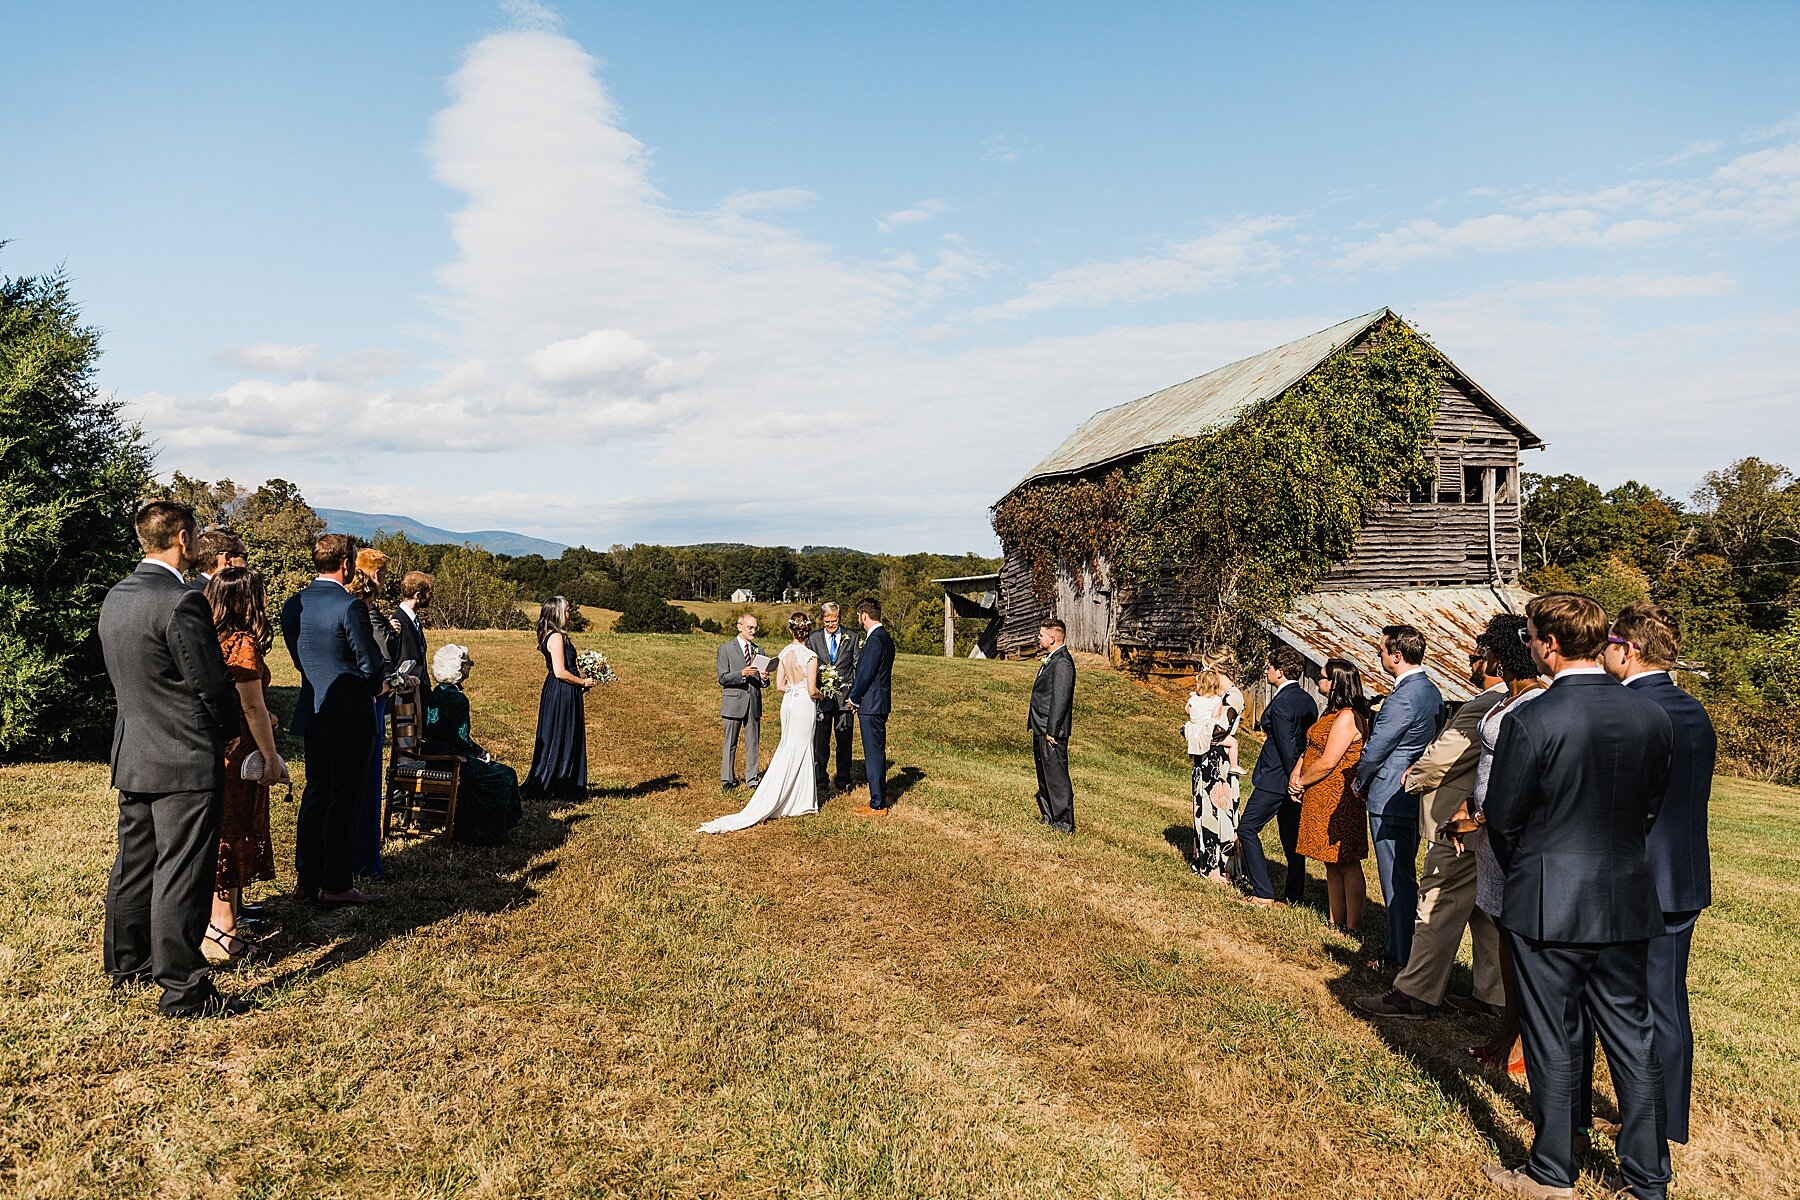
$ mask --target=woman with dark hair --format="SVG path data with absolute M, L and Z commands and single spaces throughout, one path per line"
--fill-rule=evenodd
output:
M 1502 720 L 1508 714 L 1541 695 L 1545 687 L 1530 649 L 1522 638 L 1527 620 L 1519 614 L 1503 613 L 1493 617 L 1476 644 L 1499 670 L 1508 694 L 1483 716 L 1477 727 L 1481 747 L 1474 788 L 1465 810 L 1454 815 L 1453 820 L 1467 816 L 1481 821 Z M 1525 1067 L 1518 1027 L 1517 978 L 1507 937 L 1499 937 L 1499 962 L 1505 1005 L 1498 1030 L 1488 1043 L 1470 1048 L 1469 1053 L 1485 1066 L 1523 1076 Z M 1497 923 L 1502 913 L 1504 874 L 1488 842 L 1485 827 L 1463 837 L 1464 845 L 1474 850 L 1477 872 L 1476 905 Z
M 1362 862 L 1368 853 L 1368 826 L 1364 805 L 1351 786 L 1373 718 L 1359 670 L 1345 658 L 1330 658 L 1324 664 L 1318 687 L 1327 700 L 1324 712 L 1307 730 L 1305 754 L 1290 776 L 1289 793 L 1302 804 L 1295 852 L 1324 864 L 1328 898 L 1328 919 L 1334 931 L 1358 936 L 1367 892 Z
M 228 675 L 236 687 L 242 711 L 242 731 L 224 748 L 224 787 L 212 913 L 202 948 L 210 959 L 231 960 L 250 952 L 256 945 L 237 930 L 243 890 L 250 883 L 275 879 L 270 826 L 269 786 L 287 777 L 286 766 L 275 749 L 274 720 L 265 698 L 271 676 L 264 659 L 273 641 L 273 629 L 266 615 L 266 596 L 261 573 L 242 567 L 228 567 L 213 576 L 205 589 Z M 243 763 L 253 750 L 261 754 L 262 768 L 253 778 L 244 778 Z
M 521 792 L 526 799 L 545 798 L 568 801 L 585 799 L 587 788 L 584 697 L 597 681 L 582 678 L 577 669 L 577 653 L 565 630 L 569 620 L 569 604 L 564 596 L 553 596 L 542 604 L 537 624 L 537 642 L 547 664 L 547 675 L 542 688 L 532 766 Z

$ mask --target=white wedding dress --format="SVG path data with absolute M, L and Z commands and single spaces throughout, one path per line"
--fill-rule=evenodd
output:
M 722 833 L 746 829 L 771 819 L 817 813 L 818 805 L 814 767 L 814 731 L 818 708 L 809 693 L 809 680 L 818 656 L 800 643 L 792 643 L 780 654 L 781 680 L 785 681 L 780 711 L 781 737 L 776 750 L 748 804 L 740 812 L 711 820 L 699 827 L 700 833 Z

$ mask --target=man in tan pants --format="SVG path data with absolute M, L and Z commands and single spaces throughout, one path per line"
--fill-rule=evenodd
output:
M 1465 926 L 1470 928 L 1474 951 L 1474 999 L 1479 1005 L 1498 1010 L 1505 1000 L 1498 968 L 1498 931 L 1491 918 L 1475 907 L 1476 870 L 1474 853 L 1460 852 L 1440 831 L 1473 792 L 1481 749 L 1477 729 L 1480 719 L 1506 695 L 1506 686 L 1479 643 L 1470 657 L 1470 682 L 1484 690 L 1459 707 L 1455 716 L 1404 777 L 1403 788 L 1420 797 L 1421 835 L 1427 842 L 1410 958 L 1386 994 L 1356 998 L 1358 1008 L 1377 1015 L 1416 1018 L 1431 1016 L 1442 1002 Z

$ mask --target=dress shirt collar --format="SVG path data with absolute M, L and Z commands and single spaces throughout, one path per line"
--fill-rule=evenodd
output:
M 1622 684 L 1629 685 L 1639 680 L 1661 675 L 1666 678 L 1670 678 L 1669 673 L 1666 669 L 1654 668 L 1635 673 L 1622 680 Z
M 420 626 L 420 622 L 414 607 L 415 602 L 411 599 L 400 602 L 399 609 L 406 614 L 409 620 L 416 626 Z
M 347 586 L 337 579 L 333 577 L 320 575 L 315 578 L 315 583 L 328 583 L 340 587 L 347 591 Z
M 1566 668 L 1555 673 L 1552 680 L 1553 683 L 1568 677 L 1599 675 L 1605 675 L 1606 673 L 1603 667 L 1596 665 L 1589 667 L 1580 667 Z
M 1394 677 L 1394 687 L 1396 688 L 1413 675 L 1423 673 L 1424 669 L 1423 665 L 1408 665 Z
M 140 565 L 151 564 L 167 571 L 185 585 L 187 581 L 181 571 L 159 559 L 148 557 L 141 560 Z
M 1274 693 L 1271 694 L 1271 699 L 1287 688 L 1298 684 L 1298 680 L 1288 679 L 1284 679 L 1275 689 Z
M 882 622 L 877 621 L 870 625 L 864 636 L 872 635 L 875 630 L 882 628 Z

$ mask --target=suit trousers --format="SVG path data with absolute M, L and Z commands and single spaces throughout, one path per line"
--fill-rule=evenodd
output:
M 834 783 L 839 787 L 849 787 L 852 777 L 852 714 L 840 709 L 821 713 L 815 724 L 814 738 L 815 760 L 815 782 L 821 790 L 829 783 Z M 831 748 L 835 740 L 835 773 L 831 769 Z
M 304 895 L 314 890 L 340 892 L 352 888 L 357 816 L 366 784 L 374 742 L 373 724 L 351 728 L 320 727 L 315 723 L 305 735 L 305 783 L 297 816 L 295 861 L 298 891 Z
M 166 1014 L 194 1010 L 216 993 L 210 979 L 210 968 L 201 950 L 209 915 L 217 866 L 222 790 L 164 793 L 119 793 L 118 848 L 106 895 L 103 949 L 104 969 L 116 982 L 149 975 L 164 988 L 158 1007 Z
M 1402 969 L 1409 963 L 1418 902 L 1417 857 L 1419 838 L 1417 810 L 1409 805 L 1402 811 L 1369 814 L 1371 837 L 1386 914 L 1386 954 Z
M 1654 1042 L 1662 1068 L 1669 1140 L 1685 1144 L 1688 1140 L 1693 1056 L 1693 1038 L 1687 983 L 1688 964 L 1694 928 L 1700 912 L 1664 913 L 1665 933 L 1650 940 L 1648 948 L 1649 1001 L 1654 1030 Z
M 1073 792 L 1068 769 L 1068 747 L 1066 739 L 1052 745 L 1045 734 L 1033 731 L 1033 745 L 1037 782 L 1036 801 L 1042 817 L 1051 827 L 1066 832 L 1074 832 Z
M 745 782 L 753 786 L 760 782 L 760 717 L 739 719 L 722 717 L 723 739 L 721 769 L 721 781 L 723 786 L 735 786 L 739 781 L 735 768 L 738 744 L 741 734 L 745 749 Z
M 886 807 L 885 788 L 887 762 L 885 744 L 888 713 L 872 714 L 858 710 L 857 719 L 863 743 L 866 776 L 870 792 L 869 806 L 874 810 Z
M 1518 981 L 1518 1013 L 1536 1134 L 1524 1171 L 1537 1182 L 1556 1187 L 1573 1187 L 1577 1172 L 1573 1138 L 1583 1122 L 1593 1031 L 1597 1031 L 1607 1056 L 1619 1103 L 1622 1130 L 1616 1143 L 1621 1170 L 1630 1193 L 1645 1200 L 1664 1198 L 1671 1173 L 1662 1076 L 1654 1045 L 1648 991 L 1648 947 L 1645 941 L 1599 944 L 1538 942 L 1508 930 Z
M 1305 858 L 1296 852 L 1301 805 L 1285 794 L 1256 788 L 1245 805 L 1238 826 L 1238 853 L 1252 895 L 1268 899 L 1274 899 L 1274 891 L 1260 834 L 1271 819 L 1276 820 L 1280 839 L 1286 858 L 1287 869 L 1283 897 L 1289 904 L 1303 903 L 1306 878 Z
M 1409 959 L 1393 985 L 1411 997 L 1431 1005 L 1441 1003 L 1465 928 L 1478 921 L 1492 928 L 1491 919 L 1475 907 L 1476 869 L 1474 852 L 1458 855 L 1451 845 L 1434 839 L 1427 844 Z M 1505 1002 L 1493 938 L 1473 935 L 1474 996 L 1497 1007 Z

